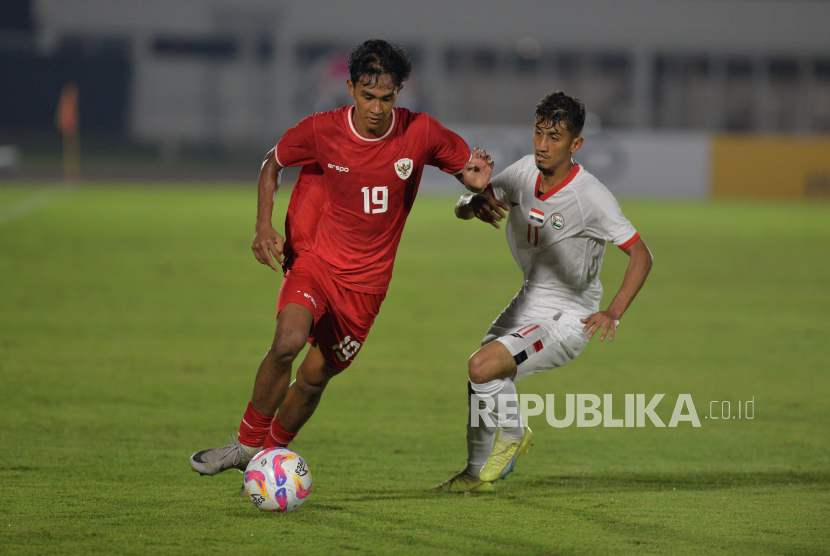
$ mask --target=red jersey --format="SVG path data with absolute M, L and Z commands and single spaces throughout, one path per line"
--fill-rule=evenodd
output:
M 433 165 L 448 173 L 459 173 L 470 156 L 470 149 L 462 139 L 425 113 L 416 113 L 403 108 L 393 108 L 389 130 L 380 138 L 368 138 L 357 134 L 352 118 L 353 105 L 332 111 L 310 115 L 284 134 L 275 149 L 276 162 L 282 167 L 305 165 L 291 199 L 287 217 L 287 234 L 293 234 L 292 248 L 297 251 L 306 249 L 317 255 L 329 268 L 334 279 L 346 288 L 367 293 L 385 293 L 391 279 L 394 259 L 405 222 L 416 196 L 424 165 Z
M 283 268 L 286 272 L 292 265 L 297 253 L 301 251 L 308 251 L 313 244 L 320 215 L 320 211 L 324 203 L 326 193 L 321 185 L 325 178 L 321 167 L 317 164 L 311 164 L 303 167 L 296 182 L 291 195 L 285 221 L 285 241 L 283 254 L 284 258 Z

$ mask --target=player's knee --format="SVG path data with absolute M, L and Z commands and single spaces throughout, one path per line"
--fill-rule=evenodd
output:
M 477 352 L 471 356 L 468 362 L 468 370 L 470 381 L 475 384 L 482 384 L 492 380 L 492 365 L 487 356 L 481 352 Z
M 276 335 L 270 350 L 270 354 L 280 363 L 284 364 L 293 362 L 305 346 L 308 335 L 290 331 Z
M 317 380 L 310 379 L 302 374 L 298 374 L 295 385 L 306 397 L 312 397 L 321 395 L 329 381 L 323 377 Z

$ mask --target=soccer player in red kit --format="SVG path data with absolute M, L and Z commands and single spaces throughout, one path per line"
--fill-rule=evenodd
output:
M 490 180 L 493 164 L 485 151 L 471 150 L 462 139 L 428 115 L 394 107 L 397 97 L 412 68 L 409 59 L 400 47 L 381 40 L 369 40 L 356 47 L 350 56 L 348 88 L 355 105 L 309 116 L 287 132 L 266 156 L 259 177 L 256 234 L 252 248 L 259 262 L 277 270 L 276 262 L 283 265 L 285 276 L 278 296 L 276 332 L 271 347 L 258 369 L 252 398 L 241 422 L 237 440 L 224 447 L 196 452 L 189 460 L 194 471 L 211 476 L 230 468 L 243 469 L 262 447 L 287 446 L 314 411 L 329 380 L 349 366 L 361 349 L 386 294 L 404 224 L 416 197 L 424 165 L 432 165 L 454 175 L 471 191 L 481 192 Z M 304 166 L 292 194 L 286 218 L 286 239 L 279 235 L 271 225 L 272 209 L 282 167 Z M 307 342 L 312 343 L 291 384 L 292 363 Z

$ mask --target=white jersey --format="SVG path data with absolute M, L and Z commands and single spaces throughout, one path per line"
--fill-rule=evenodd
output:
M 521 298 L 521 312 L 529 317 L 550 318 L 553 311 L 562 311 L 578 318 L 583 318 L 599 310 L 602 288 L 599 278 L 607 241 L 624 249 L 636 241 L 640 236 L 623 214 L 615 196 L 592 175 L 577 163 L 561 184 L 544 194 L 540 194 L 541 172 L 536 168 L 533 155 L 529 155 L 511 165 L 493 179 L 488 189 L 493 196 L 510 207 L 506 230 L 508 243 L 514 258 L 524 273 L 525 284 L 517 298 Z

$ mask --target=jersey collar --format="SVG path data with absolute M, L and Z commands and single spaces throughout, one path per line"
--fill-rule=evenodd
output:
M 549 198 L 573 181 L 580 169 L 579 163 L 575 163 L 572 169 L 563 181 L 557 186 L 543 194 L 540 193 L 541 177 L 541 172 L 538 173 L 535 188 L 535 194 L 536 198 L 543 201 Z
M 375 138 L 367 138 L 358 133 L 354 125 L 353 118 L 354 106 L 353 104 L 347 112 L 347 117 L 350 128 L 355 137 L 366 142 L 375 142 L 380 141 L 388 137 L 393 131 L 395 126 L 396 110 L 392 108 L 392 121 L 387 132 L 383 136 Z

